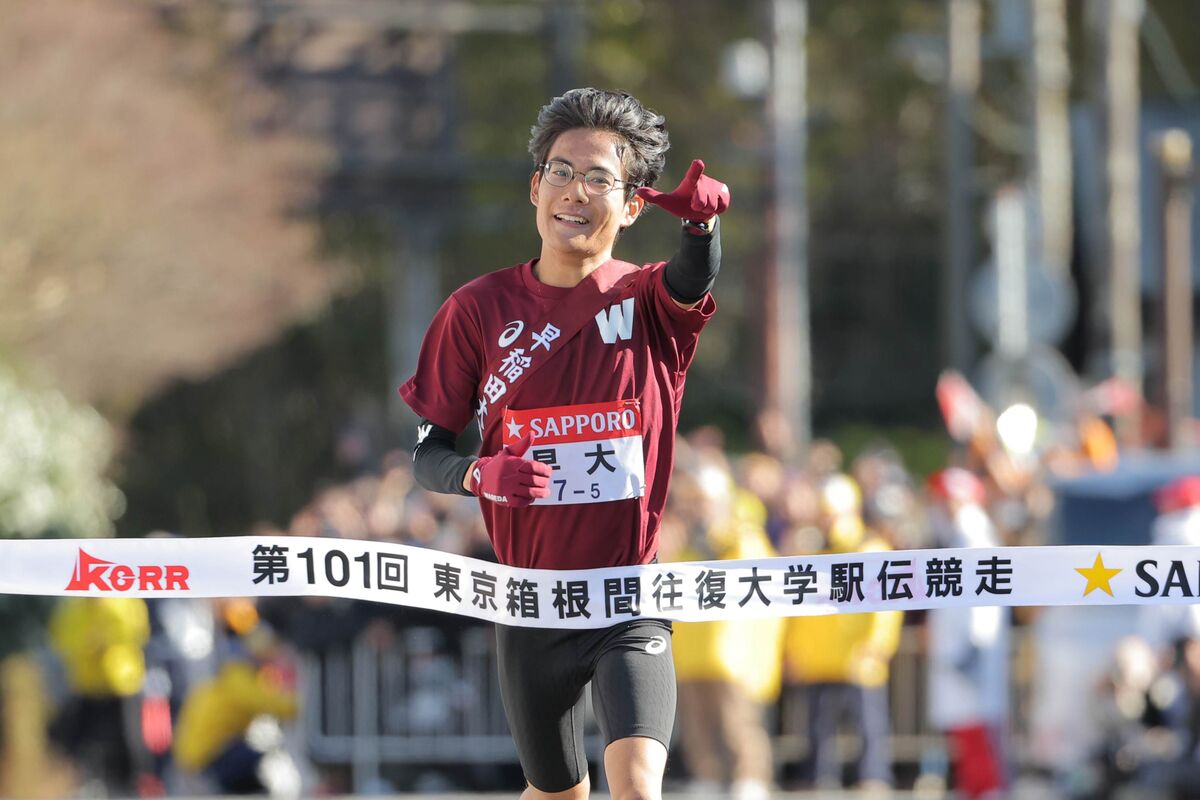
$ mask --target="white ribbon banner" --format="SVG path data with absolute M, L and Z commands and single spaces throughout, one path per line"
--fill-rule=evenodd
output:
M 682 563 L 572 571 L 521 569 L 408 545 L 341 539 L 293 537 L 233 537 L 196 539 L 0 540 L 0 594 L 171 597 L 325 596 L 358 599 L 447 612 L 508 625 L 549 628 L 599 628 L 640 616 L 683 621 L 699 621 L 971 606 L 1139 605 L 1194 603 L 1200 590 L 1200 546 L 1058 546 L 898 551 Z

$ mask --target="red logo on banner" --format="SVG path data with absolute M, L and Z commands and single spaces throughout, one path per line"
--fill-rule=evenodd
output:
M 123 565 L 97 558 L 79 549 L 76 566 L 71 579 L 65 589 L 69 591 L 86 591 L 94 589 L 105 592 L 115 591 L 120 592 L 133 590 L 144 591 L 188 590 L 189 569 L 182 565 Z

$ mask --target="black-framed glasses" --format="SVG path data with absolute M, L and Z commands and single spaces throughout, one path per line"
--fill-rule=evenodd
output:
M 606 170 L 597 167 L 583 173 L 583 183 L 587 192 L 592 195 L 599 196 L 606 195 L 616 187 L 627 185 L 628 181 L 623 181 L 618 179 Z M 539 165 L 545 181 L 552 186 L 563 187 L 568 186 L 577 174 L 571 165 L 565 162 L 552 160 Z

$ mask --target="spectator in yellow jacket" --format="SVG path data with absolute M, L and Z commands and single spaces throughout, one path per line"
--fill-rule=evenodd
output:
M 150 631 L 148 610 L 143 600 L 132 598 L 104 597 L 73 597 L 62 600 L 50 621 L 50 641 L 52 647 L 63 663 L 71 690 L 77 694 L 98 698 L 132 696 L 140 690 L 146 673 L 143 649 L 149 638 Z
M 135 774 L 148 769 L 148 755 L 141 745 L 139 724 L 140 696 L 145 677 L 144 648 L 150 636 L 149 614 L 144 600 L 113 597 L 69 597 L 58 603 L 49 623 L 49 644 L 63 664 L 71 696 L 63 703 L 50 727 L 50 738 L 67 755 L 76 761 L 84 780 L 99 780 L 110 793 L 133 793 Z
M 697 792 L 716 793 L 726 786 L 734 800 L 760 800 L 768 796 L 773 777 L 771 746 L 764 722 L 764 705 L 777 699 L 781 683 L 782 619 L 763 619 L 674 624 L 673 647 L 679 691 L 680 735 L 685 761 Z M 671 560 L 699 560 L 757 558 L 774 556 L 765 531 L 766 508 L 758 499 L 737 489 L 723 460 L 702 457 L 700 470 L 681 478 L 677 471 L 673 493 L 674 517 L 670 524 L 686 527 L 686 545 L 682 551 L 671 555 Z
M 890 727 L 887 689 L 889 664 L 898 647 L 904 614 L 898 611 L 789 618 L 785 644 L 785 677 L 791 691 L 804 695 L 807 701 L 810 779 L 821 788 L 841 786 L 841 767 L 834 741 L 842 718 L 849 717 L 852 732 L 861 742 L 855 767 L 858 779 L 864 788 L 877 789 L 891 786 L 892 778 L 889 744 Z M 863 526 L 859 491 L 850 477 L 839 473 L 826 479 L 821 488 L 823 524 L 828 540 L 828 553 L 866 552 L 892 549 L 882 538 L 873 535 Z
M 265 624 L 260 623 L 242 638 L 243 650 L 225 662 L 214 677 L 195 686 L 185 699 L 180 712 L 173 750 L 176 764 L 186 772 L 203 773 L 215 781 L 222 792 L 233 794 L 261 793 L 266 788 L 258 773 L 265 749 L 261 743 L 247 741 L 247 734 L 256 718 L 267 716 L 280 720 L 293 719 L 297 711 L 296 693 L 286 676 L 269 662 L 278 651 L 274 636 Z

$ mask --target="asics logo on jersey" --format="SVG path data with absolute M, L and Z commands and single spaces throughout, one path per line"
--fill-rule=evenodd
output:
M 506 325 L 497 342 L 498 346 L 502 347 L 506 347 L 512 344 L 523 331 L 525 323 L 520 320 L 513 320 Z
M 666 641 L 664 637 L 660 636 L 653 636 L 645 645 L 645 651 L 650 654 L 658 654 L 662 652 L 666 649 Z
M 595 317 L 602 340 L 607 344 L 613 344 L 619 340 L 630 340 L 632 336 L 634 319 L 634 298 L 630 297 L 621 302 L 597 313 Z

